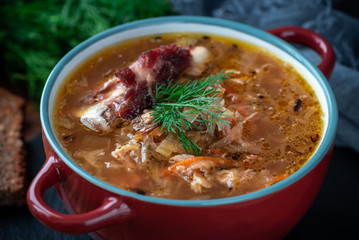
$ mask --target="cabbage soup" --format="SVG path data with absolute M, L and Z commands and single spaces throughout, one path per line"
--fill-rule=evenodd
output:
M 295 69 L 267 51 L 237 40 L 214 35 L 183 33 L 148 36 L 131 40 L 101 51 L 73 70 L 61 87 L 55 101 L 53 116 L 56 135 L 64 150 L 75 163 L 95 177 L 117 187 L 140 194 L 162 198 L 195 200 L 221 198 L 249 193 L 272 185 L 288 177 L 302 167 L 315 151 L 322 136 L 323 128 L 323 113 L 319 102 L 312 89 Z

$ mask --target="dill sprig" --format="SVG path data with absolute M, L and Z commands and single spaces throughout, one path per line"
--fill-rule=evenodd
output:
M 229 122 L 223 119 L 222 117 L 227 116 L 222 109 L 221 111 L 222 106 L 218 104 L 220 99 L 217 94 L 221 93 L 213 86 L 220 83 L 227 78 L 228 73 L 224 74 L 222 70 L 217 76 L 210 76 L 204 79 L 186 82 L 186 83 L 177 82 L 173 84 L 171 82 L 167 85 L 156 86 L 155 98 L 152 115 L 155 124 L 161 123 L 161 130 L 165 130 L 168 136 L 172 133 L 177 135 L 186 152 L 193 152 L 197 155 L 201 155 L 201 149 L 192 141 L 187 136 L 185 132 L 193 128 L 201 131 L 201 126 L 205 125 L 209 132 L 216 125 L 221 128 L 225 125 L 229 127 Z M 199 123 L 199 126 L 193 123 Z

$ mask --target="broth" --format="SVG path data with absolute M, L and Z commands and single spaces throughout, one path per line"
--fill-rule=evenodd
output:
M 64 150 L 74 162 L 93 176 L 117 187 L 138 193 L 156 197 L 178 199 L 208 199 L 228 197 L 247 193 L 262 189 L 286 178 L 298 170 L 311 157 L 320 141 L 323 129 L 322 111 L 319 102 L 310 86 L 306 82 L 292 67 L 264 50 L 239 41 L 218 36 L 207 36 L 192 34 L 165 34 L 135 39 L 109 48 L 95 55 L 74 70 L 62 86 L 55 101 L 53 117 L 56 135 Z M 229 77 L 217 86 L 222 91 L 221 102 L 231 127 L 215 128 L 210 131 L 200 131 L 193 129 L 186 132 L 195 144 L 202 149 L 202 158 L 194 156 L 192 152 L 187 153 L 175 135 L 168 136 L 158 126 L 139 140 L 135 140 L 136 133 L 146 126 L 143 115 L 118 125 L 113 131 L 101 133 L 94 131 L 84 126 L 80 119 L 81 112 L 87 109 L 91 103 L 85 101 L 93 92 L 98 89 L 120 68 L 127 67 L 136 60 L 142 52 L 174 43 L 183 46 L 191 45 L 206 47 L 212 56 L 200 74 L 192 75 L 185 71 L 180 77 L 180 81 L 191 81 L 217 74 L 221 71 L 230 72 Z

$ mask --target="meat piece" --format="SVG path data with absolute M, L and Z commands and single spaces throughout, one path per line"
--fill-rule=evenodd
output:
M 235 190 L 239 188 L 241 182 L 249 181 L 250 180 L 255 177 L 256 173 L 253 170 L 249 169 L 245 170 L 241 169 L 231 169 L 229 170 L 222 170 L 218 172 L 217 176 L 217 180 L 222 183 L 226 184 L 229 190 L 235 189 L 233 190 Z
M 106 81 L 103 87 L 97 90 L 88 102 L 95 102 L 95 104 L 86 109 L 81 115 L 80 121 L 88 128 L 97 132 L 110 132 L 120 123 L 133 119 L 153 104 L 156 84 L 159 85 L 168 84 L 172 79 L 176 79 L 185 71 L 193 65 L 200 66 L 200 61 L 205 61 L 206 57 L 202 56 L 204 51 L 202 47 L 179 47 L 176 45 L 168 45 L 142 53 L 137 61 L 131 64 L 129 67 L 118 70 L 110 80 Z M 195 58 L 190 54 L 194 52 Z
M 206 178 L 203 174 L 196 172 L 194 172 L 191 179 L 190 186 L 193 191 L 197 193 L 201 193 L 201 192 L 205 191 L 205 189 L 211 188 L 213 185 L 213 181 L 209 180 L 207 176 Z
M 214 184 L 212 175 L 214 170 L 216 166 L 214 165 L 216 164 L 211 161 L 205 161 L 207 160 L 196 162 L 187 167 L 183 166 L 178 166 L 176 169 L 175 174 L 180 177 L 184 179 L 185 181 L 189 183 L 189 185 L 194 192 L 199 193 L 200 193 L 213 186 Z
M 122 102 L 124 102 L 123 96 L 125 95 L 126 89 L 124 85 L 119 83 L 114 86 L 112 90 L 106 93 L 101 89 L 98 95 L 94 98 L 99 102 L 93 105 L 86 109 L 84 113 L 80 113 L 81 117 L 80 118 L 81 123 L 90 129 L 99 132 L 108 132 L 112 130 L 116 125 L 116 115 L 113 114 L 113 106 L 117 105 L 120 106 Z M 112 83 L 118 80 L 115 76 L 114 78 L 110 79 L 109 82 Z M 103 89 L 107 89 L 107 86 L 104 86 Z
M 255 173 L 253 170 L 245 170 L 237 165 L 237 162 L 231 163 L 237 166 L 230 166 L 226 165 L 218 166 L 214 160 L 201 160 L 188 164 L 181 164 L 179 165 L 176 163 L 167 169 L 171 170 L 176 175 L 184 179 L 189 185 L 194 192 L 199 193 L 203 192 L 212 187 L 216 185 L 216 182 L 218 182 L 226 185 L 229 190 L 236 189 L 240 186 L 240 182 L 247 181 L 254 177 Z M 224 160 L 228 163 L 229 160 Z M 177 156 L 182 157 L 181 154 Z M 209 156 L 208 159 L 212 159 Z
M 148 125 L 152 123 L 153 117 L 151 114 L 152 110 L 144 110 L 143 115 L 142 113 L 141 118 L 146 125 Z
M 141 144 L 135 141 L 131 140 L 129 143 L 118 148 L 111 153 L 113 157 L 117 159 L 126 169 L 131 170 L 136 169 L 137 165 L 136 163 L 140 162 L 142 157 L 141 152 Z
M 222 183 L 226 184 L 229 190 L 236 189 L 239 187 L 238 172 L 238 170 L 236 169 L 232 169 L 230 170 L 223 170 L 218 173 L 218 175 L 217 180 Z

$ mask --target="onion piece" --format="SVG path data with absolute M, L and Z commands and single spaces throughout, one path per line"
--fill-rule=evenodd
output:
M 81 158 L 85 160 L 89 164 L 93 167 L 96 168 L 100 168 L 104 165 L 103 164 L 102 160 L 99 159 L 100 156 L 104 156 L 105 154 L 104 150 L 102 149 L 98 149 L 94 150 L 86 150 L 76 151 L 74 154 L 75 157 Z
M 171 134 L 171 135 L 160 143 L 156 149 L 156 152 L 166 157 L 168 157 L 174 152 L 182 152 L 183 150 L 183 148 L 176 135 Z
M 181 161 L 185 159 L 187 159 L 193 157 L 194 157 L 194 155 L 186 154 L 178 154 L 180 155 L 176 155 L 172 157 L 171 156 L 171 160 L 175 161 L 178 162 L 176 161 Z

